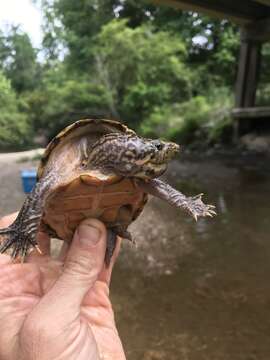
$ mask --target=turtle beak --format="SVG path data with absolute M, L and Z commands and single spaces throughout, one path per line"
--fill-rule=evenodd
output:
M 173 153 L 176 154 L 180 151 L 180 146 L 178 144 L 174 143 L 170 143 L 171 148 Z
M 165 154 L 164 158 L 168 161 L 175 157 L 179 152 L 180 150 L 180 146 L 178 144 L 171 142 L 167 143 L 166 142 L 165 150 Z
M 135 160 L 136 165 L 141 166 L 139 165 L 143 165 L 148 162 L 149 162 L 152 157 L 152 155 L 150 154 L 145 157 L 145 158 L 137 160 L 136 162 Z

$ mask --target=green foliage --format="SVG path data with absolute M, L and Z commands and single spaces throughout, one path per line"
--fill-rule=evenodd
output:
M 257 105 L 260 106 L 269 106 L 270 100 L 270 85 L 268 84 L 261 84 L 258 89 L 257 92 Z
M 191 91 L 190 73 L 185 63 L 186 54 L 186 50 L 182 41 L 177 37 L 165 32 L 154 32 L 147 26 L 143 26 L 132 29 L 127 26 L 125 21 L 114 20 L 103 27 L 101 32 L 98 36 L 95 50 L 97 67 L 99 80 L 107 90 L 110 95 L 112 112 L 129 123 L 136 127 L 152 110 L 156 106 L 177 101 L 182 101 L 190 97 Z
M 203 127 L 207 120 L 207 116 L 210 110 L 210 107 L 205 97 L 197 96 L 188 101 L 178 104 L 174 104 L 161 107 L 156 107 L 151 115 L 141 124 L 141 131 L 144 136 L 155 137 L 161 137 L 163 138 L 186 143 L 192 140 L 195 135 L 195 132 L 201 127 Z
M 65 45 L 68 50 L 66 57 L 66 61 L 72 69 L 76 68 L 77 71 L 87 71 L 89 68 L 89 63 L 93 60 L 92 45 L 95 37 L 99 32 L 104 24 L 114 18 L 114 0 L 40 0 L 35 2 L 41 3 L 45 16 L 45 23 L 44 30 L 45 34 L 43 44 L 46 49 L 50 59 L 54 59 Z
M 44 75 L 40 86 L 35 92 L 29 93 L 25 96 L 25 101 L 28 106 L 29 115 L 31 118 L 34 129 L 46 134 L 50 138 L 53 136 L 65 126 L 81 118 L 91 117 L 101 115 L 108 114 L 108 100 L 105 91 L 101 85 L 95 83 L 86 77 L 82 78 L 78 76 L 74 78 L 68 77 L 65 69 L 62 65 L 48 70 Z
M 215 53 L 213 54 L 211 64 L 211 68 L 215 70 L 216 74 L 218 74 L 221 79 L 221 83 L 228 85 L 234 84 L 236 80 L 237 66 L 238 64 L 236 60 L 238 57 L 240 43 L 239 30 L 232 26 L 228 26 L 225 31 L 220 34 L 217 49 Z
M 270 100 L 270 84 L 269 86 L 270 70 L 269 64 L 270 62 L 270 44 L 268 43 L 267 43 L 263 45 L 262 50 L 261 68 L 259 86 L 258 85 L 257 96 L 257 105 L 264 106 L 269 106 Z
M 26 146 L 29 141 L 31 133 L 31 129 L 26 119 L 26 116 L 21 113 L 19 109 L 20 105 L 17 99 L 14 91 L 11 87 L 10 83 L 0 71 L 0 129 L 1 127 L 0 136 L 0 149 L 2 150 L 18 148 L 22 148 Z
M 145 136 L 160 137 L 176 141 L 183 143 L 198 142 L 208 143 L 217 141 L 222 135 L 225 129 L 231 125 L 231 119 L 230 114 L 232 103 L 231 97 L 226 89 L 222 88 L 218 89 L 214 89 L 206 96 L 197 96 L 188 101 L 179 104 L 175 104 L 168 106 L 159 107 L 155 108 L 153 112 L 141 125 L 141 133 Z
M 44 34 L 42 53 L 42 64 L 37 60 L 36 51 L 33 47 L 28 36 L 17 27 L 11 27 L 8 31 L 0 32 L 0 69 L 11 84 L 1 75 L 1 83 L 9 87 L 8 95 L 1 94 L 10 105 L 1 107 L 5 125 L 1 134 L 5 142 L 10 136 L 10 143 L 4 142 L 2 146 L 25 146 L 34 134 L 49 139 L 66 125 L 80 118 L 93 117 L 107 117 L 121 120 L 148 136 L 159 136 L 187 143 L 196 142 L 211 143 L 222 137 L 225 129 L 231 126 L 229 112 L 232 105 L 231 93 L 234 86 L 239 46 L 239 32 L 236 26 L 225 20 L 219 21 L 199 14 L 177 10 L 169 7 L 157 5 L 144 0 L 31 0 L 42 7 L 44 20 L 43 25 Z M 269 102 L 269 88 L 265 85 L 268 80 L 269 46 L 263 48 L 267 61 L 263 65 L 263 85 L 259 90 L 261 104 Z M 14 129 L 7 134 L 6 128 Z
M 19 93 L 24 91 L 33 90 L 38 81 L 37 77 L 39 66 L 36 61 L 36 53 L 31 43 L 29 36 L 18 28 L 13 26 L 6 34 L 1 33 L 0 42 L 0 67 L 11 81 L 13 88 Z

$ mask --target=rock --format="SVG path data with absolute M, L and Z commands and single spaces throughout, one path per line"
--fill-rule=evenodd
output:
M 166 353 L 164 351 L 152 350 L 148 350 L 144 353 L 143 360 L 163 360 L 167 359 Z
M 263 135 L 265 136 L 254 134 L 255 133 L 251 133 L 246 135 L 245 135 L 240 138 L 240 143 L 246 148 L 250 151 L 252 151 L 262 153 L 270 153 L 270 134 L 268 135 Z

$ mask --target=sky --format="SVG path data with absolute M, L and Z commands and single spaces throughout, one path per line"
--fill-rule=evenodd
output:
M 21 25 L 21 27 L 30 37 L 33 45 L 37 48 L 41 47 L 42 37 L 42 31 L 41 27 L 42 19 L 42 14 L 36 5 L 33 4 L 31 0 L 0 0 L 0 29 L 4 29 L 7 24 Z M 201 44 L 206 41 L 200 36 L 193 38 L 193 42 Z
M 41 24 L 42 20 L 42 16 L 40 10 L 36 6 L 32 4 L 31 0 L 0 0 L 0 29 L 3 29 L 6 24 L 10 24 L 19 25 L 20 23 L 22 29 L 29 34 L 30 37 L 35 48 L 41 46 L 42 37 Z

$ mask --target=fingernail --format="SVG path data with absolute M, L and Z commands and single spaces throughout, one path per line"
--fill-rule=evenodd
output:
M 100 238 L 100 232 L 98 229 L 86 224 L 81 224 L 78 229 L 78 234 L 80 242 L 84 245 L 90 246 L 94 246 L 99 242 Z

